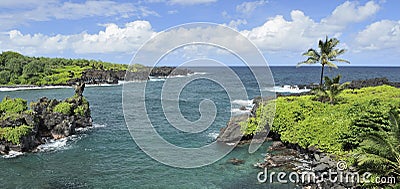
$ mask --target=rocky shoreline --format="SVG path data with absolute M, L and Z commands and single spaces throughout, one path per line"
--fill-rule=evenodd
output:
M 82 82 L 86 84 L 118 84 L 118 81 L 126 80 L 127 81 L 145 81 L 150 79 L 150 77 L 157 77 L 155 78 L 164 77 L 182 75 L 186 76 L 193 73 L 193 72 L 188 69 L 181 69 L 173 67 L 169 67 L 163 66 L 165 67 L 143 68 L 134 72 L 122 70 L 98 70 L 90 69 L 82 72 L 82 77 L 78 79 L 74 79 L 67 82 L 69 86 L 70 85 L 77 82 Z
M 61 101 L 54 99 L 50 99 L 43 97 L 36 102 L 32 102 L 30 105 L 30 110 L 26 110 L 21 112 L 9 114 L 7 111 L 1 112 L 0 124 L 2 133 L 0 133 L 0 154 L 7 155 L 10 151 L 25 152 L 35 152 L 37 147 L 50 139 L 61 139 L 75 134 L 77 128 L 83 128 L 92 126 L 92 121 L 89 103 L 82 94 L 85 87 L 85 83 L 80 83 L 75 88 L 75 92 L 74 96 Z M 26 133 L 18 133 L 18 128 L 27 128 Z M 15 100 L 7 97 L 2 102 L 7 101 L 11 102 Z M 15 139 L 10 141 L 10 138 Z
M 276 168 L 288 172 L 292 171 L 299 173 L 313 173 L 311 180 L 301 180 L 297 183 L 299 187 L 306 188 L 356 188 L 358 183 L 352 182 L 331 182 L 326 174 L 328 171 L 345 174 L 347 173 L 351 174 L 357 171 L 354 167 L 347 167 L 346 162 L 338 161 L 336 156 L 324 153 L 313 147 L 305 149 L 296 144 L 284 143 L 280 140 L 279 134 L 271 131 L 268 135 L 267 141 L 271 141 L 272 143 L 265 157 L 263 162 L 255 162 L 254 166 L 258 168 L 262 171 L 266 168 Z M 253 100 L 253 107 L 251 110 L 249 115 L 241 115 L 231 118 L 226 127 L 223 127 L 220 131 L 217 141 L 223 143 L 230 143 L 240 140 L 239 144 L 247 144 L 252 140 L 252 136 L 242 136 L 240 129 L 240 122 L 246 121 L 248 117 L 252 117 L 256 116 L 256 111 L 261 100 L 259 96 Z M 373 78 L 375 79 L 359 80 L 350 82 L 349 89 L 357 89 L 365 87 L 370 87 L 384 85 L 388 85 L 400 88 L 400 82 L 389 82 L 387 78 Z M 227 162 L 237 165 L 245 161 L 240 159 L 232 158 Z M 289 94 L 296 96 L 310 94 L 308 93 L 302 93 L 300 94 Z M 287 96 L 287 94 L 277 94 L 277 96 Z M 269 131 L 269 127 L 266 123 L 266 130 Z M 265 101 L 269 99 L 261 99 Z

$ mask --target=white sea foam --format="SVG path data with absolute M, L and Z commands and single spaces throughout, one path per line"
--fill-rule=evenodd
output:
M 13 151 L 12 150 L 6 155 L 1 156 L 4 158 L 15 158 L 16 157 L 25 154 L 23 152 Z
M 40 152 L 45 152 L 54 151 L 62 149 L 66 149 L 67 145 L 67 141 L 68 141 L 75 135 L 72 135 L 72 136 L 56 140 L 52 139 L 47 140 L 45 144 L 42 144 L 37 147 L 37 150 Z
M 204 75 L 208 73 L 206 72 L 195 72 L 192 74 L 188 74 L 191 75 Z
M 252 106 L 253 104 L 253 100 L 233 100 L 232 103 L 235 104 L 241 105 L 244 106 Z
M 300 89 L 296 86 L 283 85 L 285 86 L 281 87 L 283 86 L 276 86 L 272 88 L 267 88 L 264 90 L 268 91 L 282 93 L 302 93 L 311 91 L 311 89 L 303 88 L 305 89 Z
M 209 133 L 208 136 L 209 137 L 213 139 L 216 139 L 219 135 L 219 133 L 217 132 L 211 132 L 213 133 Z
M 251 109 L 249 109 L 241 110 L 237 108 L 234 108 L 230 111 L 233 113 L 250 113 Z
M 42 87 L 38 86 L 29 86 L 25 87 L 0 87 L 0 92 L 12 91 L 27 90 L 34 90 L 47 89 L 51 89 L 68 88 L 73 88 L 70 86 L 40 86 Z

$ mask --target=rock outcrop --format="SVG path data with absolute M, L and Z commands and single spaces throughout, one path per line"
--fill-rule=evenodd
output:
M 390 82 L 387 78 L 383 77 L 384 78 L 377 78 L 362 80 L 353 80 L 348 86 L 348 88 L 353 89 L 359 89 L 365 87 L 371 87 L 383 85 L 390 85 L 396 87 L 400 87 L 400 83 L 398 82 Z
M 270 100 L 270 98 L 265 98 L 257 97 L 253 99 L 253 106 L 251 110 L 250 109 L 250 114 L 243 114 L 236 116 L 232 117 L 227 124 L 226 127 L 221 128 L 220 131 L 218 138 L 217 136 L 217 140 L 218 142 L 229 143 L 234 143 L 239 141 L 241 143 L 245 143 L 249 142 L 253 139 L 258 142 L 263 142 L 263 136 L 267 134 L 265 133 L 259 133 L 261 134 L 256 136 L 250 135 L 243 135 L 241 131 L 241 128 L 240 123 L 242 122 L 246 122 L 249 117 L 255 117 L 256 115 L 256 111 L 259 106 L 260 103 Z M 265 126 L 266 131 L 269 131 L 269 127 L 267 123 Z
M 50 99 L 43 97 L 36 102 L 32 102 L 30 106 L 32 109 L 15 114 L 10 114 L 14 116 L 8 116 L 7 112 L 2 112 L 0 123 L 1 128 L 0 133 L 0 153 L 6 154 L 11 150 L 23 152 L 29 152 L 34 151 L 37 146 L 44 143 L 48 139 L 58 139 L 70 136 L 75 133 L 75 129 L 79 128 L 92 126 L 92 119 L 89 104 L 82 94 L 84 90 L 85 84 L 80 82 L 75 89 L 75 95 L 62 101 L 59 101 L 55 99 Z M 9 135 L 13 135 L 18 138 L 12 140 Z
M 81 78 L 68 81 L 68 84 L 73 84 L 77 82 L 82 82 L 88 84 L 118 84 L 118 81 L 125 80 L 125 79 L 129 80 L 138 81 L 144 81 L 149 79 L 149 77 L 163 77 L 181 75 L 187 75 L 193 73 L 193 72 L 187 69 L 180 69 L 173 67 L 156 67 L 152 68 L 144 67 L 140 69 L 133 72 L 122 70 L 105 70 L 91 69 L 83 71 Z

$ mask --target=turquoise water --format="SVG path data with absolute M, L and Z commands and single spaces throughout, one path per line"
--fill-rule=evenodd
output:
M 254 163 L 262 161 L 262 154 L 267 152 L 269 143 L 265 143 L 255 154 L 248 154 L 248 146 L 240 146 L 236 148 L 227 156 L 213 164 L 199 168 L 189 169 L 176 168 L 164 165 L 148 157 L 135 143 L 131 137 L 125 124 L 122 106 L 122 86 L 109 86 L 107 87 L 87 87 L 84 94 L 90 103 L 94 123 L 94 127 L 76 136 L 69 138 L 65 145 L 59 145 L 55 150 L 44 152 L 28 154 L 9 159 L 0 158 L 0 188 L 292 188 L 294 185 L 266 184 L 258 184 L 256 175 L 260 170 L 253 167 Z M 198 104 L 202 98 L 209 98 L 215 101 L 218 112 L 216 119 L 210 128 L 198 134 L 185 135 L 170 128 L 160 111 L 157 94 L 164 81 L 157 81 L 151 82 L 149 90 L 153 90 L 148 98 L 148 103 L 147 107 L 152 114 L 151 118 L 161 136 L 170 142 L 183 147 L 196 147 L 213 142 L 220 128 L 224 126 L 229 119 L 232 109 L 238 108 L 236 104 L 231 105 L 225 90 L 216 84 L 205 80 L 195 82 L 183 90 L 180 105 L 183 115 L 188 119 L 196 120 L 200 115 L 198 111 Z M 272 70 L 277 84 L 299 84 L 299 80 L 306 82 L 318 82 L 318 68 L 307 68 L 299 70 L 279 67 Z M 39 90 L 0 92 L 1 99 L 7 95 L 14 97 L 21 97 L 32 101 L 44 96 L 51 98 L 62 99 L 73 95 L 73 89 L 49 89 L 47 90 Z M 345 78 L 370 78 L 374 76 L 386 76 L 393 80 L 399 81 L 399 68 L 392 69 L 364 68 L 364 72 L 358 69 L 358 75 L 352 74 L 350 68 L 342 68 L 341 72 Z M 247 70 L 236 69 L 245 85 L 250 98 L 259 95 L 254 80 Z M 232 165 L 226 161 L 231 158 L 245 159 L 245 163 L 240 165 Z M 203 70 L 210 74 L 221 74 L 216 70 Z M 132 83 L 132 90 L 144 83 Z

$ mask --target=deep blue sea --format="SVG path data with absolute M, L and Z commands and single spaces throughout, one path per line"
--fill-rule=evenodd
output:
M 129 132 L 124 117 L 122 103 L 122 85 L 112 86 L 92 86 L 86 87 L 84 94 L 89 101 L 93 117 L 94 127 L 87 130 L 82 130 L 76 135 L 43 147 L 43 152 L 26 154 L 13 158 L 0 158 L 0 188 L 294 188 L 290 185 L 265 183 L 261 184 L 257 182 L 257 173 L 261 170 L 254 168 L 253 164 L 263 161 L 263 154 L 267 153 L 269 143 L 266 143 L 253 154 L 248 154 L 248 146 L 239 146 L 226 156 L 215 163 L 198 168 L 187 169 L 168 166 L 153 160 L 136 145 Z M 185 134 L 174 129 L 164 116 L 160 101 L 161 97 L 161 90 L 165 81 L 161 80 L 149 81 L 146 87 L 146 105 L 151 121 L 159 134 L 167 141 L 181 147 L 193 148 L 203 146 L 215 141 L 220 129 L 225 126 L 232 114 L 242 113 L 237 109 L 242 105 L 247 105 L 249 99 L 261 94 L 254 78 L 247 68 L 232 68 L 246 87 L 248 99 L 230 99 L 223 86 L 206 79 L 195 80 L 182 89 L 178 104 L 183 117 L 191 121 L 195 121 L 201 117 L 199 110 L 199 104 L 201 100 L 208 99 L 214 102 L 217 112 L 214 120 L 209 128 L 196 134 Z M 319 83 L 320 67 L 271 67 L 275 85 Z M 381 77 L 386 77 L 390 80 L 400 82 L 400 68 L 358 67 L 342 67 L 338 70 L 326 71 L 326 75 L 332 76 L 341 73 L 343 81 Z M 27 90 L 0 92 L 0 99 L 5 96 L 26 98 L 28 102 L 35 101 L 44 96 L 51 98 L 63 99 L 73 95 L 73 88 Z M 212 76 L 228 78 L 217 68 L 198 68 L 194 71 L 206 77 Z M 132 92 L 138 91 L 146 83 L 139 82 L 126 84 Z M 245 164 L 235 165 L 227 162 L 230 158 L 245 159 Z M 142 119 L 136 119 L 137 124 L 143 124 Z M 172 78 L 177 82 L 182 78 Z

